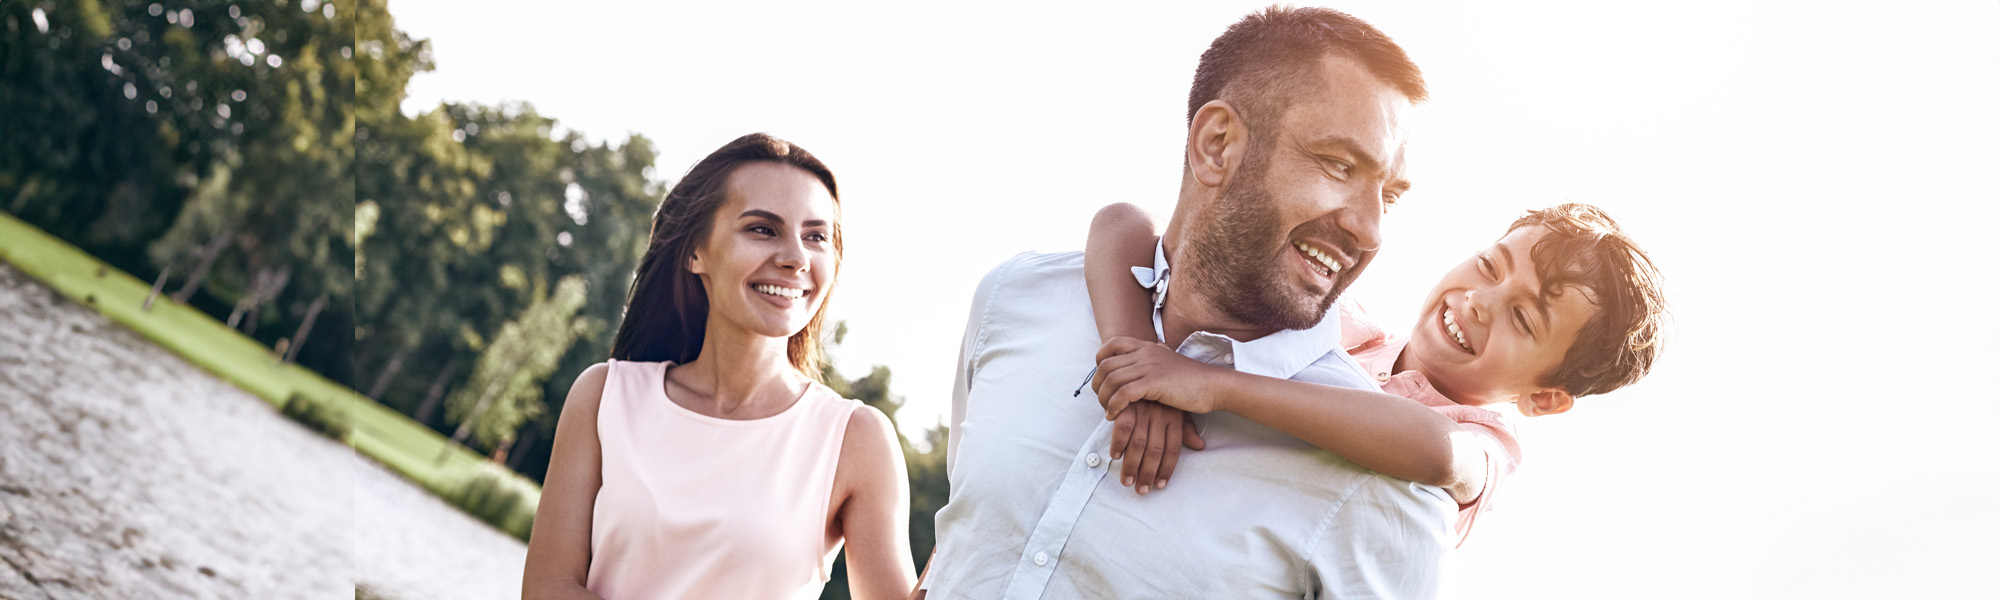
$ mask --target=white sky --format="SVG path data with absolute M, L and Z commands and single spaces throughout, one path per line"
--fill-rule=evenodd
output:
M 1434 99 L 1411 115 L 1414 190 L 1387 220 L 1387 248 L 1352 292 L 1399 332 L 1440 273 L 1497 236 L 1520 211 L 1572 200 L 1604 206 L 1649 250 L 1667 278 L 1674 319 L 1668 351 L 1648 380 L 1557 417 L 1521 421 L 1526 463 L 1461 552 L 1446 588 L 1457 598 L 1604 598 L 1954 596 L 2000 586 L 1975 574 L 2000 561 L 2000 520 L 1974 502 L 2000 494 L 1991 429 L 1978 425 L 2000 394 L 1966 376 L 1995 373 L 1994 319 L 1963 317 L 1993 306 L 1996 210 L 2000 91 L 2000 4 L 1981 2 L 1900 14 L 1734 2 L 1618 3 L 1352 2 L 1337 6 L 1389 32 L 1425 71 Z M 390 7 L 404 31 L 433 41 L 438 70 L 412 81 L 408 112 L 448 101 L 525 101 L 597 141 L 643 132 L 660 146 L 659 172 L 671 179 L 734 136 L 766 130 L 821 155 L 841 179 L 849 251 L 834 310 L 852 329 L 838 357 L 848 373 L 890 365 L 906 434 L 942 420 L 971 289 L 986 270 L 1023 249 L 1077 250 L 1096 207 L 1125 200 L 1168 214 L 1178 185 L 1187 88 L 1199 52 L 1229 24 L 1267 1 L 843 5 L 828 3 L 397 2 Z

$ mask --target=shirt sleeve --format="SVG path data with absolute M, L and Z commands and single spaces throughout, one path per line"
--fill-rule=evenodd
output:
M 1485 485 L 1480 494 L 1470 502 L 1460 505 L 1456 522 L 1456 544 L 1462 546 L 1479 515 L 1493 508 L 1492 500 L 1505 480 L 1515 472 L 1518 466 L 1520 453 L 1519 443 L 1509 426 L 1495 414 L 1484 410 L 1484 415 L 1466 411 L 1442 411 L 1479 439 L 1487 454 Z
M 1451 515 L 1456 504 L 1441 488 L 1372 474 L 1323 520 L 1308 546 L 1310 577 L 1308 598 L 1328 599 L 1375 598 L 1432 598 L 1437 596 L 1443 558 L 1449 547 Z
M 955 468 L 958 444 L 961 438 L 961 426 L 966 414 L 966 402 L 979 365 L 980 353 L 987 332 L 985 326 L 991 301 L 1007 272 L 1030 253 L 1023 253 L 996 267 L 983 278 L 976 289 L 962 339 L 960 353 L 955 366 L 950 419 L 948 423 L 946 469 L 948 479 L 952 478 Z

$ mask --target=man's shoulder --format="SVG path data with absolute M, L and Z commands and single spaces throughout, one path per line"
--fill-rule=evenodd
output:
M 1063 270 L 1081 268 L 1083 264 L 1083 251 L 1060 251 L 1056 252 L 1031 250 L 1018 253 L 994 268 L 990 273 L 997 273 L 1007 271 L 1017 271 L 1035 273 L 1051 270 Z
M 1049 293 L 1051 287 L 1072 286 L 1081 290 L 1084 263 L 1082 251 L 1054 252 L 1026 251 L 1012 257 L 991 269 L 982 279 L 975 297 L 975 304 L 982 305 L 1014 299 L 1039 297 Z

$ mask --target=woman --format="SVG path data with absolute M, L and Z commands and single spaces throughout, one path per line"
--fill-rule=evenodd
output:
M 842 251 L 836 186 L 832 173 L 807 151 L 767 135 L 753 134 L 734 140 L 696 164 L 660 205 L 608 362 L 588 368 L 572 387 L 563 411 L 526 561 L 523 598 L 815 598 L 822 591 L 835 552 L 845 541 L 850 586 L 855 598 L 905 598 L 915 584 L 907 538 L 908 498 L 906 471 L 891 423 L 879 410 L 839 396 L 817 381 L 825 301 L 836 279 Z

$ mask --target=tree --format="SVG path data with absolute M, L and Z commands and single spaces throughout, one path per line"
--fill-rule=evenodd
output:
M 927 449 L 919 452 L 902 432 L 902 423 L 897 422 L 898 437 L 909 473 L 911 496 L 909 531 L 911 547 L 917 571 L 921 573 L 935 545 L 935 514 L 948 500 L 949 485 L 944 468 L 948 432 L 939 426 L 924 430 Z M 844 397 L 859 400 L 882 411 L 893 420 L 905 399 L 890 392 L 891 372 L 887 366 L 875 365 L 867 376 L 851 380 L 843 377 L 830 361 L 822 367 L 822 378 L 828 386 Z M 844 600 L 849 598 L 845 572 L 844 556 L 842 556 L 821 596 L 822 600 Z M 832 341 L 836 346 L 844 339 L 847 329 L 844 321 L 835 325 Z
M 538 285 L 535 301 L 516 319 L 507 323 L 493 342 L 480 356 L 467 383 L 447 399 L 447 420 L 460 423 L 460 440 L 469 429 L 482 447 L 496 448 L 512 442 L 520 424 L 542 412 L 542 383 L 574 340 L 589 329 L 589 322 L 572 317 L 584 302 L 585 292 L 581 277 L 571 276 L 561 280 L 553 294 L 544 296 Z
M 0 196 L 9 199 L 3 208 L 142 278 L 191 266 L 178 297 L 222 318 L 255 282 L 283 271 L 289 284 L 274 295 L 279 311 L 259 312 L 260 318 L 296 327 L 267 328 L 266 342 L 288 332 L 300 339 L 310 321 L 322 332 L 352 323 L 347 301 L 353 284 L 353 251 L 354 1 L 283 3 L 248 0 L 197 3 L 83 0 L 0 4 L 0 38 L 6 75 L 0 86 Z M 350 379 L 351 335 L 324 336 L 325 344 L 293 339 L 305 364 L 338 381 Z

